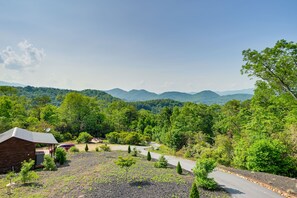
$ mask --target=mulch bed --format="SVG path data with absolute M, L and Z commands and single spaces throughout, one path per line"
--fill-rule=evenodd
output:
M 283 195 L 286 197 L 297 197 L 297 179 L 295 178 L 291 178 L 267 173 L 259 172 L 255 172 L 246 170 L 242 170 L 229 167 L 221 166 L 219 166 L 219 169 L 241 176 L 251 181 L 259 184 Z

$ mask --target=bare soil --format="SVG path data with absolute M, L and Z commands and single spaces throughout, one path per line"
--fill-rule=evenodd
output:
M 66 198 L 70 197 L 89 198 L 97 197 L 112 198 L 137 198 L 135 197 L 150 198 L 168 198 L 177 197 L 184 198 L 189 197 L 190 188 L 194 179 L 193 175 L 189 172 L 185 172 L 181 175 L 177 174 L 174 166 L 164 169 L 159 169 L 154 167 L 154 162 L 148 162 L 144 156 L 135 157 L 137 163 L 130 168 L 128 175 L 128 179 L 126 181 L 126 175 L 124 170 L 117 166 L 114 162 L 120 156 L 128 156 L 127 152 L 115 151 L 111 152 L 83 152 L 72 154 L 68 153 L 68 162 L 64 165 L 60 166 L 57 171 L 48 171 L 38 170 L 37 172 L 40 177 L 37 181 L 26 185 L 17 184 L 13 190 L 13 194 L 9 197 L 6 193 L 5 185 L 9 182 L 5 179 L 5 175 L 0 176 L 0 197 L 30 198 L 53 197 L 57 197 Z M 199 188 L 200 196 L 204 198 L 209 197 L 230 197 L 229 194 L 222 190 L 214 191 L 207 191 Z

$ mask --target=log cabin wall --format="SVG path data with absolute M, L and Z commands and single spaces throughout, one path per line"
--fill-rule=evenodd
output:
M 19 171 L 21 166 L 21 162 L 25 160 L 29 160 L 30 159 L 35 160 L 35 143 L 27 141 L 12 137 L 12 138 L 9 139 L 1 143 L 0 144 L 0 173 L 4 173 L 12 170 L 13 166 L 15 171 Z

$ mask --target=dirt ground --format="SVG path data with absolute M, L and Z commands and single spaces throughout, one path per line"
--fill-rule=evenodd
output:
M 64 165 L 59 167 L 57 171 L 49 171 L 37 170 L 40 177 L 38 180 L 28 185 L 24 185 L 18 184 L 10 197 L 15 197 L 19 198 L 60 197 L 66 198 L 71 197 L 104 197 L 108 198 L 117 197 L 125 198 L 148 197 L 154 197 L 158 198 L 167 197 L 188 197 L 194 177 L 191 173 L 186 172 L 182 175 L 177 175 L 175 167 L 170 167 L 166 169 L 158 169 L 154 167 L 154 162 L 147 161 L 145 157 L 140 156 L 135 158 L 137 162 L 130 169 L 127 182 L 125 175 L 125 171 L 116 165 L 114 161 L 120 156 L 126 156 L 128 152 L 118 151 L 110 152 L 82 152 L 74 154 L 68 153 L 68 162 Z M 215 191 L 207 191 L 199 189 L 201 197 L 230 197 L 227 193 L 221 190 Z M 0 178 L 0 198 L 9 197 L 6 193 L 5 186 L 8 182 L 3 174 Z

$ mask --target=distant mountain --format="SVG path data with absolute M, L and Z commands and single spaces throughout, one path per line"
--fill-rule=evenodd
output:
M 21 84 L 17 83 L 13 83 L 2 81 L 0 81 L 0 86 L 5 86 L 20 87 L 25 87 L 26 85 Z
M 232 100 L 238 100 L 243 101 L 251 98 L 253 94 L 236 94 L 224 95 L 220 96 L 219 94 L 212 91 L 208 90 L 193 94 L 173 91 L 171 92 L 166 92 L 159 94 L 158 94 L 144 90 L 136 90 L 126 91 L 118 88 L 106 91 L 106 93 L 129 102 L 144 101 L 156 100 L 167 99 L 173 100 L 181 102 L 189 102 L 209 104 L 224 104 L 229 101 Z
M 37 87 L 27 86 L 25 87 L 16 87 L 17 91 L 17 94 L 21 96 L 25 96 L 32 99 L 37 97 L 44 96 L 49 96 L 51 100 L 51 103 L 55 105 L 60 105 L 64 97 L 67 93 L 73 92 L 77 92 L 90 97 L 95 97 L 100 100 L 104 101 L 108 103 L 113 101 L 120 100 L 102 91 L 96 90 L 87 89 L 85 90 L 79 91 L 64 89 L 53 88 L 41 87 Z
M 254 89 L 252 88 L 248 89 L 237 90 L 225 91 L 217 91 L 216 93 L 222 96 L 226 95 L 241 94 L 249 94 L 253 95 L 254 93 Z

